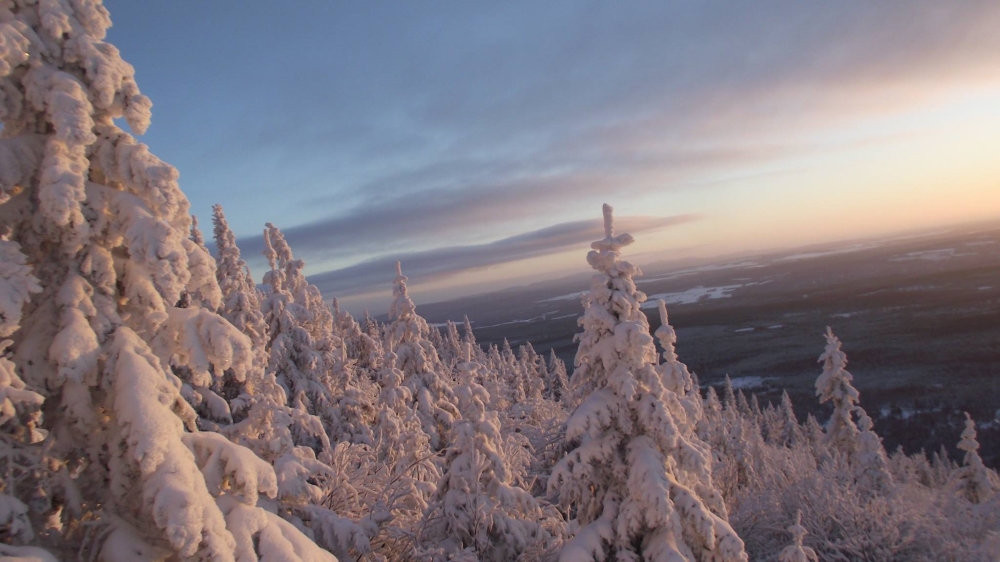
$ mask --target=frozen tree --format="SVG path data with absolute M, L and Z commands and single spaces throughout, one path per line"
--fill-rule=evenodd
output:
M 825 336 L 827 341 L 826 349 L 819 359 L 823 364 L 823 371 L 815 382 L 816 393 L 821 403 L 831 402 L 833 406 L 833 413 L 826 427 L 827 438 L 835 449 L 849 458 L 853 457 L 858 447 L 858 429 L 853 419 L 853 414 L 859 399 L 859 394 L 852 384 L 853 377 L 846 369 L 847 360 L 846 355 L 841 349 L 841 343 L 828 326 Z
M 793 538 L 793 543 L 781 551 L 778 558 L 779 562 L 818 562 L 818 556 L 814 550 L 803 545 L 803 540 L 808 531 L 801 524 L 801 512 L 796 512 L 796 522 L 787 529 Z
M 802 434 L 802 430 L 794 411 L 791 399 L 787 392 L 783 389 L 780 409 L 781 419 L 780 440 L 781 444 L 790 447 L 800 444 L 803 438 Z
M 557 357 L 554 348 L 550 351 L 549 365 L 546 373 L 544 398 L 557 402 L 561 402 L 568 389 L 568 376 L 565 363 Z
M 455 322 L 448 320 L 446 323 L 443 338 L 443 345 L 440 350 L 440 354 L 445 362 L 452 366 L 457 365 L 462 359 L 464 345 Z
M 221 305 L 218 312 L 251 340 L 254 353 L 254 364 L 263 370 L 267 363 L 267 328 L 261 308 L 259 293 L 237 245 L 235 235 L 229 227 L 221 205 L 213 205 L 214 239 L 218 253 L 217 258 L 216 276 L 221 292 Z
M 710 449 L 690 431 L 683 431 L 677 419 L 685 414 L 655 368 L 656 352 L 645 315 L 639 309 L 646 296 L 635 288 L 633 277 L 641 273 L 637 267 L 620 259 L 620 249 L 634 241 L 629 234 L 614 235 L 612 207 L 604 205 L 605 238 L 594 243 L 586 261 L 600 273 L 593 277 L 590 291 L 583 296 L 584 314 L 579 323 L 583 327 L 571 387 L 584 397 L 567 422 L 566 436 L 569 452 L 554 467 L 548 486 L 581 527 L 561 551 L 561 561 L 620 561 L 746 560 L 742 542 L 729 525 L 721 496 L 712 484 Z
M 374 438 L 371 428 L 375 421 L 376 413 L 374 403 L 377 385 L 365 375 L 361 375 L 348 355 L 345 340 L 341 340 L 341 348 L 332 357 L 333 362 L 329 376 L 330 384 L 333 391 L 334 401 L 329 413 L 329 418 L 324 420 L 327 431 L 333 440 L 359 444 L 374 445 Z
M 534 402 L 541 399 L 544 389 L 544 381 L 547 371 L 545 363 L 541 356 L 536 352 L 530 341 L 519 347 L 519 352 L 518 363 L 520 364 L 519 373 L 522 381 L 521 385 L 523 388 L 527 400 Z
M 197 218 L 192 214 L 189 240 L 200 251 L 192 252 L 189 261 L 189 268 L 193 278 L 203 280 L 203 284 L 193 291 L 182 294 L 182 301 L 187 302 L 193 300 L 201 306 L 211 309 L 218 307 L 221 299 L 220 288 L 216 282 L 216 264 L 205 244 L 203 236 L 198 226 Z
M 979 448 L 975 423 L 969 414 L 965 413 L 965 426 L 958 445 L 958 449 L 964 452 L 963 466 L 955 472 L 952 478 L 953 485 L 958 492 L 969 501 L 975 504 L 984 503 L 1000 495 L 1000 480 L 995 472 L 985 466 L 978 452 Z
M 888 491 L 894 482 L 889 466 L 889 460 L 881 439 L 873 430 L 873 422 L 866 412 L 859 408 L 859 416 L 858 425 L 859 429 L 857 457 L 855 461 L 855 472 L 858 483 L 861 488 L 872 493 Z
M 892 478 L 888 464 L 888 458 L 880 438 L 874 433 L 872 420 L 859 404 L 860 393 L 851 385 L 853 377 L 846 369 L 847 360 L 846 355 L 840 348 L 840 342 L 827 327 L 827 347 L 819 360 L 824 364 L 823 371 L 816 381 L 816 391 L 821 403 L 831 401 L 835 409 L 826 428 L 828 443 L 846 459 L 861 490 L 866 494 L 887 491 L 892 484 Z M 854 416 L 858 417 L 858 423 L 854 422 Z
M 251 553 L 240 559 L 255 559 L 260 549 L 293 561 L 302 557 L 262 535 L 264 527 L 248 530 L 229 517 L 232 507 L 255 512 L 258 497 L 277 495 L 274 470 L 250 451 L 215 434 L 196 431 L 194 410 L 180 397 L 184 385 L 208 387 L 218 376 L 244 380 L 252 357 L 251 341 L 212 311 L 219 306 L 219 291 L 207 252 L 190 237 L 189 204 L 177 185 L 177 170 L 157 158 L 115 123 L 120 117 L 138 134 L 148 128 L 151 103 L 136 87 L 133 69 L 105 39 L 110 14 L 97 1 L 13 0 L 0 4 L 0 163 L 0 222 L 10 228 L 10 241 L 18 243 L 25 258 L 11 261 L 30 265 L 42 292 L 26 306 L 7 361 L 15 364 L 23 382 L 44 398 L 42 463 L 30 474 L 40 493 L 27 502 L 32 517 L 46 521 L 48 545 L 65 552 L 82 544 L 86 528 L 104 527 L 93 547 L 104 561 L 148 559 L 234 560 L 234 550 Z M 13 319 L 6 312 L 17 291 L 0 289 L 4 325 Z M 292 528 L 285 536 L 307 541 L 301 533 Z M 10 377 L 7 389 L 22 390 L 19 383 Z M 1 272 L 10 266 L 5 255 Z
M 527 491 L 512 485 L 509 471 L 501 449 L 500 423 L 497 413 L 488 411 L 489 396 L 485 389 L 475 381 L 479 364 L 471 361 L 467 351 L 465 362 L 458 364 L 460 383 L 455 390 L 462 416 L 453 427 L 454 436 L 451 446 L 445 451 L 445 463 L 447 467 L 428 512 L 428 522 L 423 541 L 438 552 L 441 560 L 451 559 L 456 556 L 474 554 L 477 560 L 502 562 L 516 559 L 532 542 L 548 540 L 548 533 L 536 522 L 542 516 L 537 502 Z
M 702 402 L 700 394 L 686 365 L 679 361 L 675 348 L 677 337 L 674 328 L 670 325 L 665 301 L 661 299 L 657 301 L 661 324 L 654 334 L 663 349 L 662 356 L 663 362 L 656 366 L 664 387 L 669 392 L 665 394 L 665 400 L 678 400 L 686 415 L 675 421 L 683 426 L 685 431 L 695 429 L 697 424 L 702 417 Z M 676 407 L 670 409 L 677 411 Z
M 433 448 L 438 451 L 445 446 L 451 426 L 458 414 L 455 404 L 455 399 L 450 383 L 440 370 L 442 366 L 435 348 L 427 338 L 429 329 L 426 321 L 416 313 L 416 307 L 408 295 L 406 283 L 407 279 L 402 273 L 400 263 L 396 262 L 396 277 L 393 284 L 393 300 L 389 312 L 390 323 L 385 328 L 387 342 L 397 355 L 397 366 L 404 374 L 403 384 L 410 389 L 418 416 Z
M 470 344 L 475 348 L 477 348 L 477 344 L 476 340 L 471 323 L 471 322 L 466 314 L 463 321 L 463 341 Z
M 302 272 L 304 264 L 293 257 L 291 250 L 278 229 L 269 222 L 264 230 L 265 252 L 271 267 L 263 279 L 270 289 L 261 307 L 268 328 L 269 354 L 266 374 L 272 375 L 285 392 L 290 405 L 298 412 L 293 431 L 297 444 L 305 445 L 317 452 L 329 451 L 330 442 L 323 422 L 331 419 L 334 398 L 326 376 L 331 358 L 326 352 L 328 343 L 317 342 L 314 328 L 325 319 L 315 318 L 310 307 L 308 285 Z
M 368 369 L 377 368 L 380 360 L 381 347 L 377 341 L 368 334 L 363 331 L 361 326 L 348 311 L 341 309 L 338 299 L 334 298 L 332 302 L 332 310 L 334 322 L 335 334 L 342 339 L 350 357 L 360 369 Z
M 394 477 L 404 478 L 411 482 L 417 497 L 428 498 L 435 488 L 441 473 L 435 464 L 427 435 L 423 432 L 420 421 L 413 409 L 412 393 L 403 384 L 403 373 L 395 366 L 397 359 L 394 353 L 388 352 L 384 360 L 380 375 L 381 391 L 378 399 L 379 411 L 374 430 L 375 434 L 377 460 L 392 468 Z M 427 506 L 422 504 L 421 511 Z

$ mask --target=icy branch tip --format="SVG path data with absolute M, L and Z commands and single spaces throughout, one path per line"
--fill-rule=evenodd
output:
M 396 270 L 397 276 L 402 276 L 401 267 L 401 263 L 400 261 L 396 261 Z
M 657 299 L 657 302 L 660 316 L 661 324 L 666 326 L 668 323 L 668 314 L 665 301 L 662 299 Z
M 603 207 L 604 224 L 605 232 L 607 238 L 611 238 L 614 236 L 613 215 L 613 208 L 609 205 L 605 203 Z

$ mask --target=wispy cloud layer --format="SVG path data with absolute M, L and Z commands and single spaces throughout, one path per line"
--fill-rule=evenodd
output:
M 858 125 L 1000 77 L 1000 4 L 994 0 L 911 0 L 814 2 L 767 0 L 756 2 L 549 2 L 455 3 L 435 12 L 414 4 L 344 3 L 287 3 L 281 6 L 223 0 L 207 3 L 152 3 L 108 0 L 116 24 L 112 39 L 139 70 L 140 84 L 156 103 L 153 128 L 146 139 L 157 154 L 178 166 L 196 212 L 207 212 L 213 202 L 223 203 L 248 258 L 260 256 L 262 223 L 277 223 L 312 271 L 339 268 L 363 260 L 452 248 L 457 237 L 479 244 L 549 224 L 587 217 L 604 201 L 638 203 L 681 191 L 689 196 L 680 212 L 713 212 L 712 196 L 690 196 L 719 177 L 750 175 L 826 151 L 869 143 L 883 132 L 850 130 Z M 744 197 L 759 206 L 768 204 L 766 192 Z
M 348 296 L 372 291 L 388 285 L 394 276 L 394 263 L 401 260 L 406 275 L 416 284 L 440 280 L 460 273 L 556 253 L 575 246 L 583 248 L 591 241 L 603 237 L 603 222 L 599 220 L 585 220 L 557 224 L 545 228 L 484 244 L 442 247 L 427 251 L 397 254 L 367 261 L 348 267 L 311 276 L 310 281 L 318 286 L 326 296 Z M 694 214 L 668 217 L 618 217 L 616 221 L 622 231 L 637 233 L 661 229 L 699 219 Z

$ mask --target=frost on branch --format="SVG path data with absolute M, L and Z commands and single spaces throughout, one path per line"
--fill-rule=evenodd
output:
M 633 241 L 629 234 L 614 235 L 612 207 L 604 205 L 605 239 L 593 243 L 587 260 L 599 273 L 593 277 L 590 292 L 583 297 L 584 314 L 579 323 L 583 328 L 571 385 L 579 405 L 567 421 L 566 440 L 569 452 L 556 464 L 548 481 L 549 490 L 578 521 L 580 529 L 562 550 L 560 561 L 636 560 L 655 561 L 695 560 L 746 561 L 742 542 L 729 525 L 722 499 L 712 483 L 710 449 L 695 434 L 676 392 L 664 386 L 662 374 L 655 369 L 656 354 L 648 323 L 640 308 L 646 296 L 635 288 L 633 277 L 641 273 L 636 266 L 620 260 L 620 249 Z

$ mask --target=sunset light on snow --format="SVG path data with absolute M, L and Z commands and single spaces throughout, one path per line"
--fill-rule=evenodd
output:
M 325 0 L 0 0 L 0 562 L 998 562 L 1000 554 L 1000 0 L 389 1 Z

